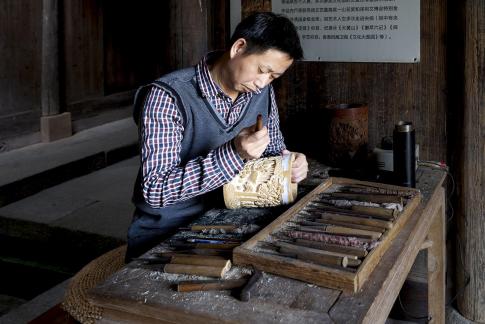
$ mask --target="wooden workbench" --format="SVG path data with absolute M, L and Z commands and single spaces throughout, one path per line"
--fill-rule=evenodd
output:
M 391 245 L 361 291 L 354 294 L 320 287 L 306 283 L 265 273 L 257 283 L 250 302 L 241 302 L 226 291 L 179 293 L 170 288 L 170 283 L 157 271 L 128 265 L 90 292 L 90 301 L 103 308 L 103 317 L 98 323 L 128 322 L 145 323 L 186 323 L 192 321 L 207 323 L 367 323 L 384 323 L 392 307 L 419 251 L 423 248 L 428 248 L 428 296 L 429 314 L 432 323 L 444 323 L 445 287 L 445 192 L 442 186 L 446 174 L 440 170 L 420 169 L 417 174 L 417 187 L 422 191 L 423 200 Z M 319 165 L 311 164 L 312 173 L 301 188 L 303 194 L 320 183 L 326 175 Z M 281 213 L 281 209 L 256 209 L 252 212 L 259 222 L 267 223 Z M 238 211 L 215 211 L 221 218 L 225 214 Z M 248 216 L 243 213 L 240 220 L 247 221 Z

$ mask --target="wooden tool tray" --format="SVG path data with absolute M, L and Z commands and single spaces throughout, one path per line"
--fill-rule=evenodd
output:
M 415 189 L 342 178 L 329 178 L 312 191 L 302 198 L 298 202 L 250 239 L 233 251 L 233 264 L 251 265 L 263 271 L 301 280 L 321 286 L 355 292 L 359 290 L 370 275 L 391 243 L 393 239 L 399 232 L 421 200 L 420 190 Z M 366 256 L 343 258 L 331 256 L 327 259 L 314 261 L 314 258 L 326 253 L 307 247 L 303 247 L 304 252 L 291 255 L 291 248 L 295 248 L 300 249 L 302 243 L 308 244 L 308 240 L 292 240 L 298 232 L 311 233 L 319 227 L 304 226 L 310 224 L 315 225 L 316 221 L 321 222 L 323 227 L 334 228 L 337 224 L 339 229 L 346 226 L 341 219 L 328 223 L 328 219 L 332 214 L 345 219 L 347 215 L 369 220 L 372 226 L 374 220 L 378 222 L 382 233 L 379 238 L 349 234 L 340 234 L 336 236 L 348 242 L 356 239 L 357 243 L 367 242 L 371 245 L 357 247 L 361 250 L 366 250 Z M 375 199 L 389 196 L 402 198 L 402 211 L 396 212 L 391 216 L 375 216 L 371 217 L 360 215 L 356 211 L 338 212 L 330 207 L 327 202 L 341 199 L 334 199 L 335 192 L 349 192 L 364 191 L 367 196 L 364 200 L 369 201 L 369 195 Z M 334 238 L 335 234 L 323 233 L 317 230 L 317 236 L 328 238 Z M 352 228 L 368 229 L 376 227 L 366 225 L 359 225 Z M 325 206 L 323 211 L 315 211 L 316 206 Z M 356 199 L 343 199 L 350 200 L 354 203 Z M 378 211 L 385 208 L 378 207 Z M 342 266 L 348 262 L 347 267 Z M 348 244 L 340 242 L 337 244 Z M 324 248 L 328 250 L 328 245 Z

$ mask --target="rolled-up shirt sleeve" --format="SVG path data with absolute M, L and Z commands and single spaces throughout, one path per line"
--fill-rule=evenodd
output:
M 276 101 L 273 87 L 269 84 L 270 90 L 271 106 L 267 126 L 270 139 L 270 142 L 263 154 L 263 157 L 274 156 L 279 155 L 287 148 L 284 142 L 284 138 L 281 132 L 280 127 L 278 108 Z
M 228 182 L 243 168 L 244 164 L 232 145 L 228 142 L 211 151 L 205 156 L 200 156 L 188 161 L 185 165 L 180 165 L 181 161 L 180 155 L 184 129 L 183 119 L 173 99 L 166 91 L 154 86 L 150 91 L 145 101 L 140 123 L 140 130 L 143 196 L 146 202 L 152 207 L 157 208 L 173 204 L 213 190 Z

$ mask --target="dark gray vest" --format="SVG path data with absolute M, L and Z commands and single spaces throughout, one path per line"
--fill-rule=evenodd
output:
M 241 111 L 239 119 L 232 125 L 228 125 L 208 100 L 202 96 L 196 81 L 195 67 L 174 72 L 162 77 L 151 84 L 139 89 L 135 97 L 135 107 L 134 116 L 137 123 L 144 105 L 145 98 L 151 86 L 157 86 L 171 94 L 182 116 L 184 125 L 184 132 L 180 151 L 181 166 L 185 165 L 188 161 L 199 156 L 204 156 L 210 151 L 233 139 L 243 128 L 254 125 L 258 114 L 262 114 L 264 123 L 266 125 L 271 105 L 269 87 L 265 87 L 260 94 L 254 95 L 246 106 Z M 135 185 L 133 200 L 138 209 L 148 214 L 172 217 L 186 217 L 199 215 L 207 208 L 211 207 L 206 205 L 209 201 L 207 193 L 172 205 L 161 208 L 152 208 L 145 201 L 142 194 L 141 173 L 140 169 Z

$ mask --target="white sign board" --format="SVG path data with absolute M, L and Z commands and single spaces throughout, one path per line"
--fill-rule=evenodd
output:
M 311 61 L 356 62 L 420 62 L 420 0 L 272 0 L 272 8 L 273 12 L 286 15 L 295 25 L 299 33 L 305 56 L 304 60 Z

